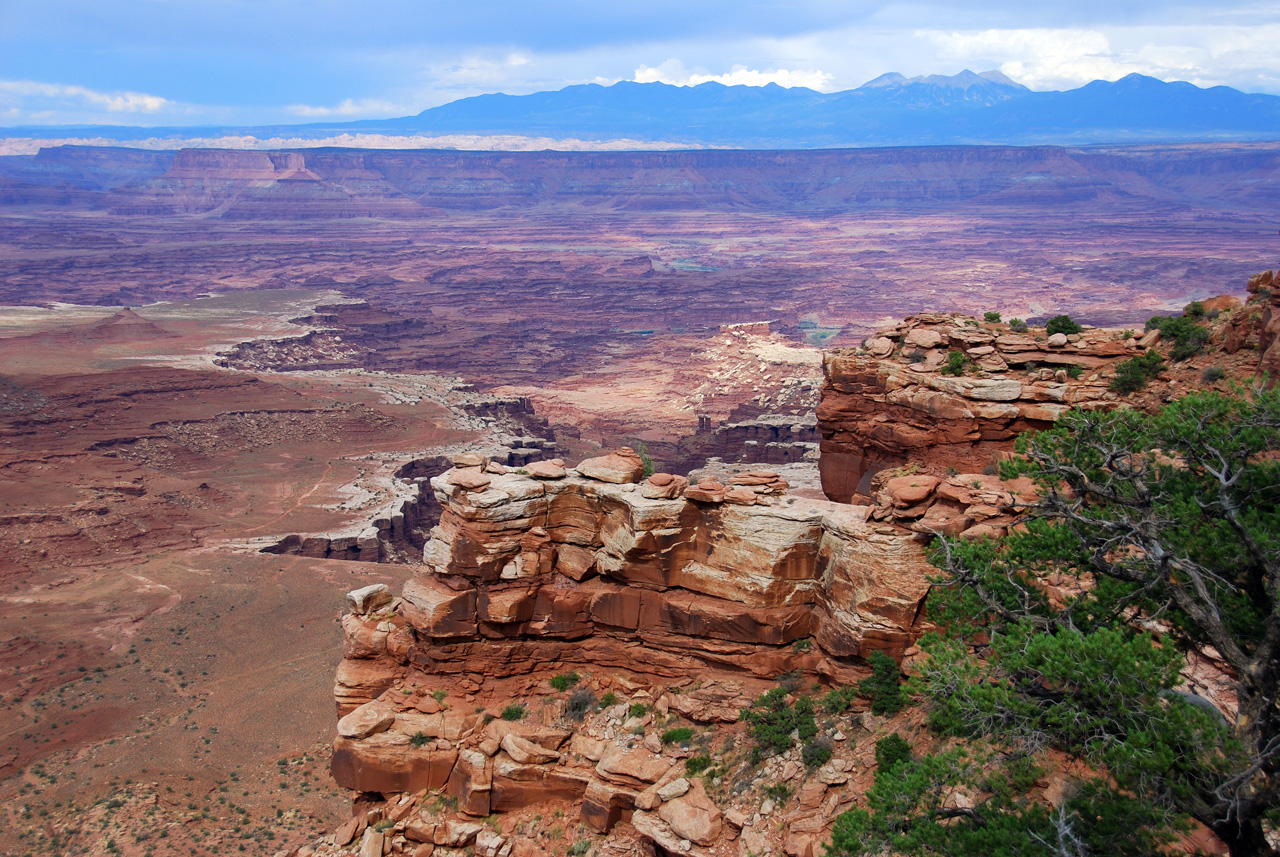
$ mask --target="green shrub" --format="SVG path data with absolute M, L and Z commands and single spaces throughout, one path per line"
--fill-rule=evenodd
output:
M 521 720 L 527 715 L 527 708 L 524 704 L 514 703 L 506 706 L 502 711 L 500 716 L 504 721 L 508 721 L 512 722 Z
M 1173 360 L 1182 361 L 1201 351 L 1209 341 L 1210 331 L 1196 323 L 1196 317 L 1187 315 L 1163 317 L 1159 316 L 1150 318 L 1146 324 L 1147 330 L 1159 329 L 1163 339 L 1172 340 L 1173 344 L 1170 355 Z
M 643 717 L 648 710 L 647 706 L 643 703 L 639 702 L 635 702 L 630 706 L 629 715 L 632 718 L 636 718 Z
M 1079 324 L 1073 321 L 1068 315 L 1063 314 L 1051 318 L 1046 324 L 1046 334 L 1051 335 L 1062 333 L 1068 335 L 1078 334 L 1082 329 Z
M 802 759 L 806 766 L 813 768 L 818 767 L 829 761 L 832 755 L 834 745 L 832 740 L 825 736 L 818 736 L 807 741 L 802 748 Z
M 872 675 L 859 683 L 858 692 L 872 701 L 871 712 L 875 715 L 892 715 L 901 710 L 904 704 L 899 683 L 899 668 L 896 662 L 882 651 L 875 651 L 869 656 L 868 661 L 872 669 Z
M 791 794 L 792 792 L 790 785 L 785 782 L 777 782 L 767 786 L 764 790 L 766 796 L 778 803 L 785 801 Z
M 812 642 L 808 639 L 795 640 L 792 647 L 794 652 L 801 653 L 809 652 L 812 648 Z
M 422 747 L 431 741 L 431 738 L 421 731 L 419 731 L 410 736 L 410 744 L 414 747 Z
M 941 366 L 939 370 L 942 374 L 958 376 L 964 374 L 970 362 L 962 351 L 953 350 L 949 352 L 947 363 Z
M 685 763 L 687 775 L 695 776 L 701 774 L 711 766 L 712 762 L 710 755 L 706 754 L 701 754 L 688 758 Z
M 885 771 L 891 769 L 894 765 L 902 761 L 911 759 L 912 755 L 911 745 L 899 735 L 895 733 L 877 741 L 875 750 L 877 769 Z
M 757 762 L 764 758 L 788 750 L 792 745 L 791 732 L 796 731 L 802 741 L 807 741 L 815 736 L 817 732 L 813 700 L 804 696 L 791 705 L 786 702 L 787 692 L 784 687 L 777 687 L 762 695 L 742 712 L 743 719 L 750 725 L 755 745 L 752 751 L 752 759 Z
M 1202 381 L 1207 384 L 1212 384 L 1222 380 L 1226 377 L 1225 371 L 1218 367 L 1211 366 L 1204 369 L 1202 373 Z
M 557 691 L 562 692 L 575 685 L 581 680 L 581 676 L 575 672 L 554 675 L 549 681 L 550 686 Z
M 447 691 L 441 689 L 437 689 L 432 692 L 432 696 L 434 700 L 438 703 L 443 702 L 447 695 Z
M 1083 374 L 1083 368 L 1077 365 L 1071 365 L 1067 367 L 1066 371 L 1069 377 L 1073 379 L 1079 379 Z
M 619 703 L 619 699 L 614 691 L 607 691 L 600 700 L 599 705 L 602 708 L 609 708 L 618 704 Z
M 842 713 L 847 710 L 857 695 L 857 689 L 853 687 L 843 687 L 841 688 L 833 688 L 822 698 L 822 706 L 829 714 L 836 715 Z
M 1134 393 L 1144 388 L 1148 382 L 1158 376 L 1163 369 L 1164 359 L 1156 352 L 1152 350 L 1140 355 L 1121 362 L 1116 368 L 1115 375 L 1108 386 L 1111 390 L 1124 394 Z
M 694 730 L 689 727 L 676 727 L 667 730 L 661 734 L 661 742 L 664 744 L 682 744 L 687 742 L 694 736 Z
M 569 847 L 566 853 L 572 857 L 582 857 L 590 851 L 592 842 L 588 839 L 579 840 Z
M 567 702 L 565 712 L 567 716 L 574 720 L 579 721 L 583 719 L 587 713 L 595 709 L 597 704 L 597 700 L 593 692 L 588 687 L 579 687 L 571 694 Z
M 984 321 L 991 323 L 999 323 L 1001 320 L 1001 313 L 994 311 L 988 311 L 984 313 Z
M 646 478 L 653 475 L 656 470 L 655 463 L 649 454 L 646 441 L 640 440 L 637 445 L 636 451 L 642 461 L 643 467 L 643 476 Z
M 1196 300 L 1185 306 L 1183 310 L 1183 315 L 1195 319 L 1200 319 L 1206 317 L 1206 311 L 1202 301 Z
M 1028 331 L 1029 327 L 1025 320 L 1018 318 L 1012 318 L 1009 323 L 1010 330 L 1017 333 L 1025 333 Z

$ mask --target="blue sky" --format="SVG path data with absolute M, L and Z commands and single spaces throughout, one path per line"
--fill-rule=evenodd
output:
M 1133 72 L 1207 85 L 1225 84 L 1247 91 L 1280 94 L 1280 2 L 1176 3 L 1084 0 L 1044 4 L 1005 0 L 981 3 L 796 0 L 778 2 L 671 0 L 521 0 L 517 2 L 272 0 L 0 0 L 0 125 L 71 123 L 166 125 L 291 123 L 406 115 L 465 96 L 488 92 L 524 93 L 580 83 L 626 80 L 801 85 L 827 91 L 853 88 L 889 70 L 912 75 L 998 69 L 1033 89 L 1064 89 Z

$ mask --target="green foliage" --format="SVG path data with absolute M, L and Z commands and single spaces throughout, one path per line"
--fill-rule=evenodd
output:
M 1172 340 L 1173 344 L 1170 355 L 1173 360 L 1179 362 L 1187 359 L 1202 350 L 1209 340 L 1210 332 L 1196 322 L 1196 317 L 1184 315 L 1173 317 L 1153 317 L 1145 324 L 1148 330 L 1159 329 L 1163 339 Z
M 792 788 L 787 782 L 775 782 L 765 787 L 764 792 L 766 796 L 778 803 L 785 801 L 792 794 Z
M 1163 357 L 1152 349 L 1142 354 L 1124 361 L 1117 365 L 1115 374 L 1109 385 L 1110 390 L 1125 394 L 1136 392 L 1144 388 L 1148 382 L 1158 376 L 1164 366 Z
M 600 708 L 608 708 L 617 705 L 620 700 L 614 691 L 607 691 L 601 698 L 599 704 Z
M 788 705 L 786 688 L 776 687 L 756 699 L 751 706 L 742 711 L 742 718 L 749 724 L 755 744 L 752 751 L 752 760 L 756 761 L 789 750 L 792 745 L 791 733 L 796 731 L 801 741 L 808 741 L 817 734 L 813 700 L 804 696 Z
M 521 720 L 527 715 L 527 709 L 524 704 L 516 703 L 505 706 L 501 713 L 501 717 L 504 721 L 508 721 L 512 722 Z
M 999 323 L 1001 320 L 1001 313 L 994 311 L 988 311 L 984 313 L 984 321 L 991 323 Z
M 898 763 L 912 758 L 912 747 L 904 738 L 895 733 L 877 741 L 875 753 L 878 770 L 887 770 Z
M 1083 368 L 1077 365 L 1069 365 L 1066 370 L 1068 376 L 1073 379 L 1079 379 L 1083 374 Z
M 419 731 L 410 736 L 410 742 L 411 746 L 418 748 L 422 747 L 429 743 L 432 739 L 424 733 Z
M 1009 321 L 1010 330 L 1016 333 L 1025 333 L 1029 331 L 1029 326 L 1025 320 L 1018 318 L 1014 318 Z
M 951 575 L 930 599 L 931 614 L 957 639 L 929 641 L 916 686 L 928 703 L 930 728 L 972 741 L 989 740 L 1015 757 L 1053 746 L 1105 774 L 1105 779 L 1081 790 L 1073 836 L 1120 842 L 1111 853 L 1142 853 L 1136 842 L 1158 810 L 1173 819 L 1190 814 L 1216 831 L 1238 854 L 1258 853 L 1264 815 L 1280 802 L 1277 723 L 1263 711 L 1277 696 L 1277 672 L 1261 664 L 1274 662 L 1280 640 L 1280 460 L 1280 392 L 1259 387 L 1248 391 L 1192 393 L 1152 415 L 1127 408 L 1108 413 L 1070 412 L 1054 429 L 1019 439 L 1020 458 L 1005 464 L 1002 476 L 1029 475 L 1041 491 L 1034 517 L 999 541 L 941 541 L 936 559 Z M 1211 644 L 1233 672 L 1241 715 L 1232 727 L 1210 703 L 1182 689 L 1183 650 Z M 1003 780 L 1005 795 L 1016 795 L 1022 777 Z M 1057 596 L 1050 600 L 1041 582 L 1052 578 Z M 1148 618 L 1157 617 L 1164 636 L 1153 634 Z
M 566 716 L 576 721 L 581 721 L 585 715 L 597 707 L 597 700 L 594 693 L 588 687 L 580 687 L 573 691 L 566 703 L 565 712 Z
M 648 708 L 644 703 L 636 702 L 631 704 L 629 711 L 630 718 L 638 718 L 643 717 L 648 710 Z
M 692 776 L 700 775 L 711 766 L 712 762 L 710 755 L 706 754 L 699 754 L 691 757 L 685 760 L 686 773 Z
M 447 695 L 447 691 L 441 689 L 437 689 L 432 692 L 432 697 L 437 703 L 441 703 L 445 699 Z
M 875 651 L 867 658 L 872 670 L 872 675 L 859 683 L 858 692 L 872 701 L 871 712 L 876 715 L 892 715 L 901 710 L 904 704 L 899 681 L 899 668 L 897 663 L 882 651 Z
M 664 731 L 661 736 L 661 742 L 664 744 L 681 744 L 686 743 L 694 736 L 694 730 L 689 727 L 676 727 Z
M 643 476 L 646 478 L 653 475 L 656 470 L 655 463 L 649 454 L 646 441 L 640 440 L 637 445 L 636 451 L 642 461 L 643 467 Z
M 1053 335 L 1059 333 L 1070 335 L 1081 333 L 1082 328 L 1067 315 L 1063 314 L 1049 319 L 1045 327 L 1047 335 Z
M 803 762 L 810 768 L 818 767 L 829 761 L 832 756 L 834 745 L 832 740 L 825 736 L 816 736 L 804 743 L 801 753 Z
M 1201 378 L 1203 383 L 1210 384 L 1214 384 L 1222 380 L 1226 377 L 1226 373 L 1222 368 L 1211 366 L 1206 368 L 1202 371 Z
M 801 653 L 809 652 L 812 648 L 812 642 L 808 639 L 799 639 L 794 642 L 792 647 L 794 652 Z
M 1166 853 L 1162 846 L 1172 841 L 1178 828 L 1160 807 L 1130 798 L 1098 781 L 1085 782 L 1057 813 L 1022 796 L 982 792 L 982 787 L 994 779 L 1007 779 L 998 757 L 975 756 L 962 747 L 916 759 L 903 759 L 877 770 L 875 784 L 866 794 L 866 809 L 854 809 L 839 816 L 834 825 L 826 857 L 859 857 L 889 853 L 897 855 L 948 855 L 954 857 L 1045 857 L 1073 854 L 1115 855 L 1119 857 L 1141 857 Z
M 829 690 L 822 700 L 822 707 L 829 714 L 835 715 L 846 712 L 858 694 L 857 687 L 842 687 Z
M 562 692 L 575 685 L 581 680 L 581 676 L 575 672 L 554 675 L 549 681 L 550 686 L 557 691 Z
M 581 839 L 576 842 L 567 849 L 566 854 L 570 857 L 582 857 L 590 851 L 592 843 L 590 839 Z
M 1184 307 L 1182 315 L 1195 319 L 1203 319 L 1206 315 L 1206 311 L 1202 302 L 1198 300 L 1191 302 Z
M 939 368 L 940 374 L 958 376 L 965 374 L 970 363 L 970 361 L 962 351 L 956 350 L 949 351 L 947 362 Z

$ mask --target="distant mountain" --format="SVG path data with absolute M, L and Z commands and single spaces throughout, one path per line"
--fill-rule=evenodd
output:
M 1034 92 L 996 71 L 977 73 L 967 70 L 956 75 L 908 77 L 890 72 L 852 90 L 825 94 L 806 88 L 727 86 L 712 82 L 686 88 L 659 83 L 588 84 L 526 95 L 487 94 L 463 99 L 399 119 L 249 128 L 123 128 L 105 127 L 0 129 L 0 136 L 103 136 L 113 139 L 230 134 L 319 138 L 344 133 L 404 135 L 508 135 L 596 140 L 665 141 L 689 145 L 777 149 L 922 145 L 987 144 L 1023 145 L 1280 139 L 1280 97 L 1245 93 L 1224 86 L 1205 88 L 1132 74 L 1116 82 L 1096 81 L 1070 91 Z

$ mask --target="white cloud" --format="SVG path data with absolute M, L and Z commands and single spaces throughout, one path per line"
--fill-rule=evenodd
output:
M 820 70 L 790 70 L 783 68 L 762 71 L 748 68 L 740 64 L 735 64 L 728 73 L 712 74 L 688 71 L 680 60 L 672 58 L 656 67 L 641 65 L 635 70 L 632 80 L 641 83 L 659 82 L 679 86 L 695 86 L 703 83 L 715 82 L 727 85 L 765 86 L 771 82 L 783 87 L 804 87 L 826 92 L 835 76 Z
M 0 80 L 0 96 L 9 96 L 6 100 L 36 98 L 69 101 L 79 106 L 106 110 L 113 113 L 154 113 L 176 106 L 174 102 L 159 96 L 135 92 L 101 92 L 81 86 L 54 84 L 26 80 L 8 81 Z
M 286 112 L 297 116 L 310 118 L 398 116 L 408 112 L 408 108 L 389 101 L 374 99 L 366 99 L 356 100 L 348 98 L 333 106 L 316 106 L 300 104 L 290 105 L 284 108 Z

